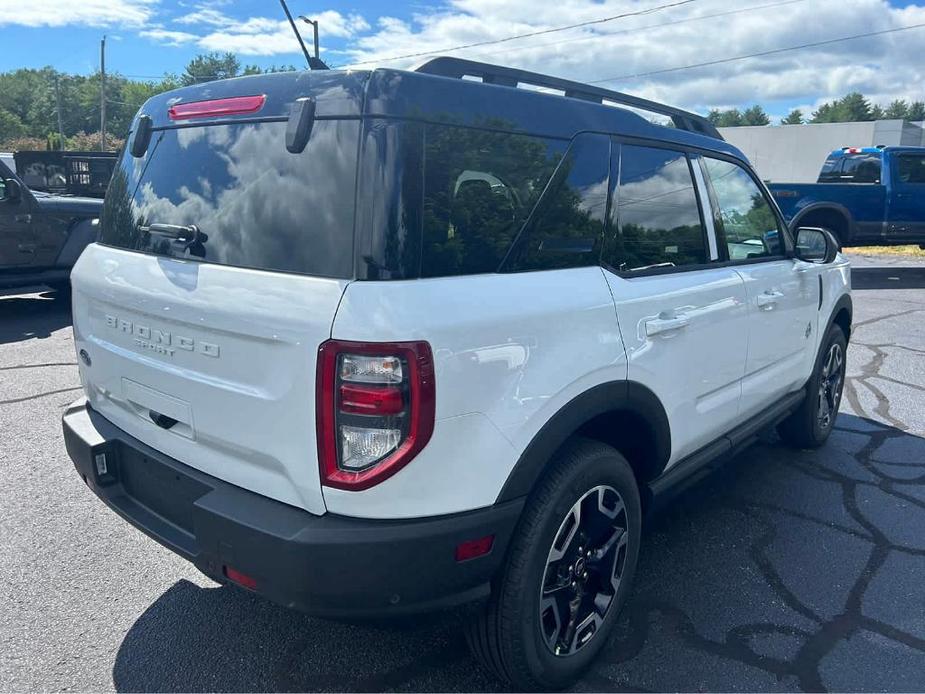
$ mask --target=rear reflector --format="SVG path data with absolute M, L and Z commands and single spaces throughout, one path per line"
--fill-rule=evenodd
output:
M 258 112 L 263 106 L 266 99 L 265 95 L 255 95 L 175 104 L 168 109 L 168 114 L 171 120 L 182 120 L 212 117 L 247 114 Z
M 256 590 L 257 586 L 257 582 L 256 579 L 241 572 L 227 565 L 224 568 L 224 572 L 227 578 L 241 586 L 250 590 Z
M 491 550 L 493 545 L 494 535 L 489 535 L 478 539 L 466 541 L 461 543 L 456 547 L 455 554 L 456 561 L 460 562 L 479 557 L 488 554 Z

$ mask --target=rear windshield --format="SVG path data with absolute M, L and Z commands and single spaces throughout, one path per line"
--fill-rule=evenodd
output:
M 285 122 L 243 123 L 155 131 L 145 157 L 136 160 L 126 148 L 108 189 L 101 221 L 101 243 L 121 248 L 218 264 L 340 278 L 352 276 L 356 152 L 359 126 L 356 120 L 317 120 L 305 151 L 293 155 L 285 149 Z M 184 233 L 178 241 L 161 225 L 196 226 L 200 232 L 192 243 Z
M 821 183 L 830 182 L 853 183 L 879 183 L 881 175 L 881 154 L 877 153 L 866 153 L 852 154 L 838 157 L 830 156 L 824 165 L 817 180 Z

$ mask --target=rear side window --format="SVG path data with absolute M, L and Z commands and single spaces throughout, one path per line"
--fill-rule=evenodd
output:
M 317 120 L 304 153 L 291 155 L 285 148 L 285 122 L 208 125 L 155 132 L 145 158 L 137 160 L 126 150 L 109 186 L 101 220 L 101 243 L 142 252 L 219 264 L 321 276 L 347 278 L 352 275 L 354 203 L 358 122 L 345 120 Z M 181 227 L 196 226 L 201 233 L 196 242 L 178 241 L 163 231 L 166 225 Z
M 725 240 L 728 260 L 742 260 L 778 256 L 783 253 L 782 237 L 775 214 L 761 190 L 747 171 L 740 166 L 731 162 L 703 157 L 705 168 L 716 199 L 717 232 L 721 244 Z
M 707 262 L 707 246 L 692 175 L 685 153 L 664 149 L 624 145 L 621 149 L 620 177 L 615 207 L 616 234 L 605 254 L 605 262 L 617 271 L 636 272 L 653 269 L 699 265 Z
M 902 154 L 897 157 L 897 171 L 899 180 L 904 183 L 914 183 L 916 184 L 925 183 L 925 156 L 912 154 Z
M 568 143 L 539 137 L 452 126 L 430 125 L 425 128 L 424 149 L 423 235 L 421 275 L 427 277 L 497 272 L 565 152 Z

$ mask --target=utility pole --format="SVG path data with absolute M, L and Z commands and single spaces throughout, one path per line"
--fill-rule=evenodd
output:
M 101 41 L 100 54 L 100 81 L 101 79 L 100 92 L 101 120 L 100 131 L 100 147 L 101 151 L 106 151 L 106 100 L 105 81 L 106 77 L 105 68 L 105 45 L 106 37 L 104 35 Z
M 59 76 L 56 71 L 54 78 L 54 83 L 56 106 L 58 128 L 60 140 L 60 148 L 65 150 L 65 144 L 63 126 L 60 94 L 59 81 Z

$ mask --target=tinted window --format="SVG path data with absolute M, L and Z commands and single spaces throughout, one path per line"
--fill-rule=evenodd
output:
M 290 154 L 285 147 L 286 122 L 203 126 L 155 132 L 145 158 L 137 159 L 126 152 L 110 183 L 102 216 L 101 242 L 128 249 L 221 264 L 343 278 L 352 275 L 354 199 L 358 121 L 318 120 L 303 154 Z M 180 242 L 154 230 L 156 224 L 196 225 L 205 236 L 197 243 Z
M 843 158 L 830 155 L 825 161 L 818 177 L 817 182 L 821 183 L 830 182 L 838 182 L 842 170 Z
M 899 180 L 904 183 L 925 183 L 925 156 L 909 154 L 898 155 L 897 167 Z
M 541 270 L 596 265 L 599 261 L 607 203 L 610 162 L 610 137 L 598 134 L 581 134 L 576 137 L 533 213 L 504 270 Z
M 839 178 L 840 182 L 855 183 L 879 183 L 881 174 L 881 157 L 879 153 L 877 154 L 866 154 L 850 155 L 845 158 L 841 174 Z
M 496 272 L 560 161 L 567 143 L 530 136 L 447 126 L 426 126 L 424 138 L 424 176 L 422 276 L 439 276 Z
M 683 153 L 662 149 L 623 145 L 621 154 L 620 177 L 615 214 L 617 230 L 613 244 L 606 254 L 606 262 L 618 271 L 637 271 L 658 267 L 677 267 L 707 263 L 707 249 L 693 180 L 687 158 Z
M 780 255 L 782 251 L 782 241 L 775 214 L 755 181 L 742 167 L 730 162 L 704 157 L 703 161 L 716 198 L 717 234 L 725 241 L 729 260 L 738 260 Z

